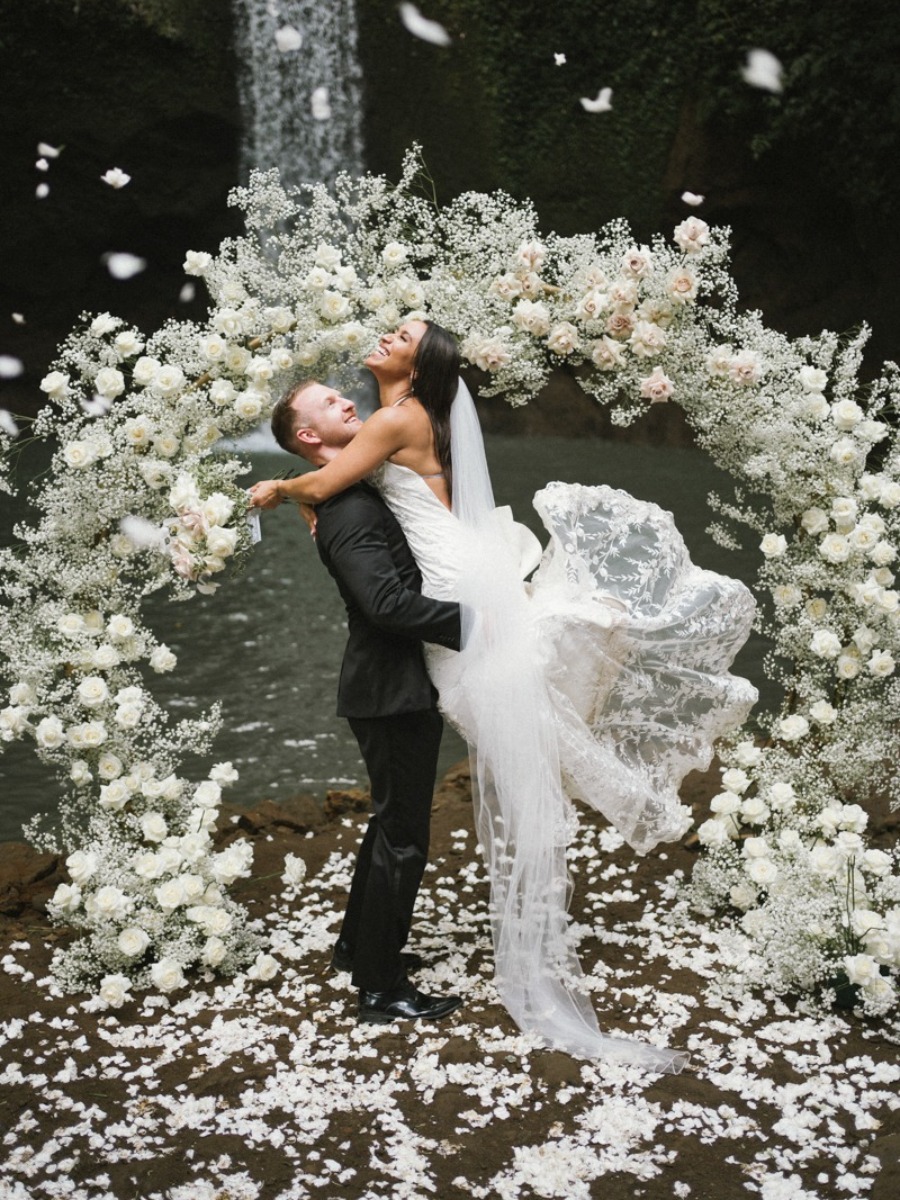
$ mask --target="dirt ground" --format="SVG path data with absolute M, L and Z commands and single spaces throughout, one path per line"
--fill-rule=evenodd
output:
M 254 875 L 235 889 L 268 934 L 282 967 L 275 979 L 196 982 L 190 995 L 142 996 L 116 1011 L 54 992 L 47 977 L 50 951 L 60 935 L 46 920 L 43 905 L 62 877 L 57 862 L 11 842 L 0 852 L 0 1200 L 292 1200 L 296 1198 L 571 1197 L 802 1200 L 859 1195 L 884 1200 L 900 1196 L 900 1074 L 897 1027 L 775 996 L 722 993 L 735 945 L 729 934 L 689 914 L 677 887 L 695 861 L 688 842 L 638 860 L 598 819 L 586 816 L 570 857 L 576 885 L 572 911 L 591 994 L 602 1028 L 692 1050 L 692 1072 L 658 1078 L 537 1048 L 519 1034 L 494 993 L 486 913 L 487 888 L 475 845 L 467 770 L 463 763 L 444 778 L 435 803 L 431 864 L 422 890 L 412 944 L 427 961 L 417 980 L 424 991 L 460 991 L 465 1006 L 447 1020 L 427 1025 L 358 1026 L 349 977 L 328 972 L 328 961 L 365 815 L 364 795 L 330 793 L 324 808 L 311 797 L 226 812 L 222 837 L 250 836 L 256 849 Z M 691 776 L 682 794 L 701 820 L 718 775 Z M 288 851 L 306 859 L 308 877 L 294 897 L 284 893 L 280 877 Z

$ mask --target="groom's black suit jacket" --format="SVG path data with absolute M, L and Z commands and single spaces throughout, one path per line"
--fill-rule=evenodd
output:
M 382 717 L 420 711 L 434 706 L 436 693 L 425 668 L 421 642 L 428 641 L 458 650 L 460 641 L 459 604 L 422 597 L 420 573 L 398 522 L 375 489 L 360 482 L 317 506 L 317 540 L 318 554 L 336 582 L 347 609 L 349 634 L 339 682 L 337 715 L 352 718 Z

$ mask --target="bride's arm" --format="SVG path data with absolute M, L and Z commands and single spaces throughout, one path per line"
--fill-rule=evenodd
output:
M 381 408 L 368 418 L 351 442 L 323 467 L 291 479 L 259 481 L 250 488 L 252 506 L 272 509 L 285 500 L 312 505 L 319 504 L 361 480 L 375 468 L 408 444 L 408 416 L 397 408 Z

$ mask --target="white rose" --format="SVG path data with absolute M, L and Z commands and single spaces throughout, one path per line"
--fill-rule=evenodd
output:
M 156 430 L 154 423 L 149 417 L 142 415 L 126 420 L 122 426 L 127 443 L 134 448 L 142 448 L 147 446 Z
M 105 752 L 99 756 L 98 765 L 98 773 L 102 779 L 109 781 L 118 778 L 123 769 L 122 761 L 114 754 L 109 752 Z
M 172 958 L 166 957 L 155 963 L 151 967 L 150 975 L 153 986 L 165 993 L 178 989 L 186 985 L 186 980 L 183 973 L 181 964 Z
M 799 373 L 801 385 L 805 391 L 813 393 L 820 393 L 824 391 L 828 381 L 827 373 L 821 369 L 810 366 L 805 366 L 801 368 Z
M 860 459 L 860 450 L 858 444 L 848 438 L 841 438 L 833 444 L 829 451 L 829 455 L 832 461 L 839 465 L 848 466 L 855 464 Z
M 103 919 L 110 920 L 120 920 L 133 908 L 133 902 L 121 889 L 114 885 L 106 885 L 99 888 L 88 900 L 86 906 L 91 913 Z
M 639 247 L 632 247 L 625 252 L 621 261 L 621 271 L 627 276 L 634 279 L 644 279 L 652 273 L 652 254 L 646 244 Z
M 321 309 L 324 316 L 331 321 L 344 320 L 350 313 L 351 309 L 349 299 L 340 292 L 326 289 L 322 293 Z
M 166 881 L 154 890 L 154 895 L 160 908 L 170 912 L 186 903 L 187 899 L 182 875 L 178 875 Z
M 743 882 L 736 885 L 732 886 L 729 892 L 729 897 L 731 904 L 745 912 L 748 909 L 757 902 L 758 896 L 758 891 L 755 887 L 751 887 L 748 883 Z
M 838 657 L 836 667 L 838 676 L 842 679 L 849 680 L 857 677 L 861 668 L 860 660 L 858 654 L 849 652 L 845 652 Z
M 522 269 L 529 272 L 539 272 L 546 258 L 546 249 L 540 242 L 533 240 L 521 244 L 518 248 L 515 256 L 518 266 Z
M 657 355 L 666 347 L 666 336 L 663 330 L 657 326 L 649 322 L 641 320 L 637 322 L 628 343 L 636 357 L 651 357 Z
M 177 664 L 177 657 L 165 644 L 161 644 L 155 647 L 150 656 L 149 661 L 151 669 L 158 673 L 166 673 L 172 671 Z
M 605 336 L 598 341 L 594 343 L 591 349 L 591 359 L 600 370 L 614 370 L 624 364 L 624 346 L 607 336 Z
M 562 322 L 550 330 L 547 340 L 547 344 L 550 351 L 561 356 L 566 356 L 574 352 L 579 346 L 579 338 L 577 328 L 569 322 Z
M 851 544 L 845 535 L 837 532 L 827 534 L 820 540 L 818 551 L 821 557 L 831 564 L 840 564 L 845 562 L 849 559 L 851 552 Z
M 222 407 L 232 403 L 236 395 L 235 387 L 231 381 L 219 379 L 213 382 L 210 387 L 210 399 L 217 407 Z
M 762 750 L 751 741 L 745 741 L 740 743 L 735 747 L 734 756 L 735 760 L 740 768 L 751 768 L 757 765 L 761 762 L 763 755 Z
M 462 347 L 463 355 L 471 362 L 480 369 L 489 372 L 493 372 L 501 369 L 511 361 L 511 355 L 505 343 L 501 337 L 485 338 L 476 336 L 467 338 Z
M 180 367 L 173 365 L 163 365 L 157 373 L 152 385 L 154 392 L 164 398 L 170 398 L 180 391 L 184 385 L 185 379 L 183 372 Z
M 864 416 L 863 411 L 857 403 L 849 399 L 844 399 L 832 405 L 831 410 L 832 418 L 837 428 L 842 431 L 849 431 L 859 424 Z
M 294 326 L 294 318 L 293 314 L 289 308 L 282 306 L 271 308 L 264 309 L 264 316 L 267 323 L 274 332 L 281 334 L 288 332 Z
M 107 399 L 113 399 L 125 392 L 125 380 L 123 375 L 118 369 L 106 367 L 97 372 L 94 382 L 94 388 L 99 395 Z
M 745 799 L 741 804 L 741 818 L 745 823 L 757 825 L 762 824 L 767 820 L 770 814 L 770 810 L 759 796 L 755 796 Z
M 742 386 L 749 386 L 757 382 L 761 378 L 763 371 L 763 365 L 758 355 L 753 350 L 742 350 L 733 356 L 728 367 L 730 378 L 736 383 Z
M 112 641 L 123 641 L 133 636 L 135 632 L 135 627 L 133 621 L 128 617 L 123 614 L 116 614 L 111 617 L 106 626 L 106 631 Z
M 316 250 L 315 262 L 317 266 L 330 270 L 334 270 L 341 263 L 342 255 L 339 249 L 326 243 L 319 243 Z
M 769 788 L 767 794 L 767 800 L 772 807 L 782 811 L 792 808 L 796 800 L 795 790 L 791 784 L 776 780 Z
M 222 788 L 214 780 L 208 779 L 198 785 L 193 794 L 193 803 L 198 805 L 203 809 L 213 809 L 222 798 Z
M 58 400 L 63 398 L 68 392 L 70 381 L 69 376 L 58 371 L 52 371 L 41 380 L 39 387 L 49 398 Z
M 750 780 L 745 771 L 734 768 L 726 769 L 722 774 L 722 784 L 725 789 L 735 794 L 740 795 L 747 790 L 750 784 Z
M 279 963 L 271 954 L 260 953 L 251 967 L 248 972 L 248 977 L 255 980 L 262 981 L 268 981 L 275 977 L 279 969 Z
M 638 287 L 636 282 L 624 279 L 620 279 L 613 282 L 609 289 L 607 294 L 609 302 L 623 309 L 630 309 L 636 304 L 638 296 Z
M 149 842 L 160 843 L 168 834 L 168 829 L 164 818 L 161 813 L 152 812 L 144 814 L 141 818 L 141 826 L 144 839 Z
M 800 603 L 802 599 L 802 592 L 796 585 L 790 584 L 781 584 L 773 588 L 772 593 L 773 599 L 777 605 L 784 607 L 793 607 Z
M 100 745 L 106 740 L 107 734 L 105 724 L 99 721 L 92 721 L 69 727 L 66 733 L 67 739 L 72 746 L 81 749 L 92 749 Z
M 109 696 L 109 689 L 104 679 L 99 676 L 86 676 L 77 688 L 77 695 L 81 704 L 89 708 L 95 708 L 105 703 Z
M 843 965 L 849 981 L 853 985 L 867 986 L 880 977 L 880 966 L 872 956 L 867 954 L 846 955 L 843 960 Z
M 54 750 L 66 741 L 66 732 L 58 716 L 44 716 L 43 720 L 38 722 L 35 732 L 35 742 L 47 750 Z
M 890 428 L 886 423 L 870 419 L 865 419 L 856 427 L 855 432 L 856 436 L 872 444 L 879 442 L 889 435 Z
M 133 702 L 129 702 L 118 706 L 115 712 L 115 721 L 118 726 L 124 729 L 135 729 L 140 722 L 143 711 L 143 705 Z
M 886 651 L 880 650 L 876 650 L 869 659 L 867 664 L 869 671 L 873 676 L 880 677 L 885 677 L 893 673 L 896 665 L 893 657 Z
M 156 358 L 145 356 L 138 359 L 133 368 L 132 375 L 132 379 L 134 383 L 140 386 L 145 387 L 152 383 L 161 367 L 161 363 Z
M 28 712 L 27 708 L 20 706 L 11 706 L 0 710 L 0 740 L 6 741 L 21 736 L 27 728 L 27 718 Z
M 783 556 L 787 548 L 787 541 L 784 535 L 769 533 L 764 536 L 760 545 L 760 549 L 764 556 L 768 558 L 775 558 Z
M 822 629 L 815 632 L 810 642 L 810 650 L 819 657 L 827 659 L 835 659 L 841 652 L 841 641 L 831 630 Z
M 767 858 L 754 858 L 748 863 L 747 874 L 755 883 L 761 886 L 767 886 L 774 882 L 778 875 L 778 868 L 772 860 Z
M 151 852 L 144 852 L 139 854 L 131 861 L 135 875 L 142 879 L 149 880 L 160 878 L 164 871 L 164 863 L 160 856 Z
M 683 304 L 691 303 L 696 299 L 698 291 L 698 281 L 693 272 L 687 269 L 681 269 L 673 272 L 669 275 L 666 285 L 667 293 L 675 303 Z
M 111 974 L 105 976 L 101 981 L 98 993 L 99 998 L 111 1008 L 120 1008 L 130 997 L 131 981 L 125 976 L 121 974 Z
M 858 509 L 857 501 L 851 497 L 840 496 L 833 499 L 831 511 L 833 517 L 841 532 L 845 532 L 851 528 L 855 522 Z
M 695 217 L 689 217 L 677 226 L 673 235 L 676 243 L 683 252 L 689 254 L 701 253 L 709 243 L 709 227 L 707 223 Z
M 796 829 L 788 828 L 781 831 L 778 837 L 778 844 L 780 849 L 785 853 L 794 856 L 802 850 L 803 843 L 799 833 Z
M 82 440 L 76 440 L 66 444 L 62 451 L 64 460 L 68 466 L 74 469 L 83 469 L 91 465 L 96 459 L 96 452 L 94 447 L 90 442 Z
M 202 953 L 202 962 L 206 965 L 213 967 L 219 966 L 226 956 L 227 950 L 225 943 L 219 937 L 212 937 L 207 940 Z
M 641 397 L 653 403 L 666 402 L 674 394 L 675 386 L 672 380 L 663 372 L 662 368 L 657 366 L 650 375 L 641 381 L 640 391 Z
M 224 851 L 212 857 L 211 862 L 211 874 L 217 883 L 229 886 L 239 877 L 245 877 L 249 874 L 254 850 L 246 840 L 235 843 Z
M 94 780 L 89 768 L 89 764 L 84 760 L 76 760 L 71 767 L 69 777 L 76 785 L 81 786 Z M 0 713 L 0 727 L 2 727 L 2 713 Z
M 880 490 L 879 499 L 880 503 L 886 508 L 893 509 L 900 506 L 900 483 L 893 481 L 885 481 Z
M 551 325 L 551 319 L 549 311 L 544 303 L 524 299 L 517 302 L 513 309 L 513 322 L 520 328 L 534 336 L 541 337 L 549 332 Z
M 144 930 L 137 926 L 129 926 L 121 931 L 117 940 L 118 949 L 124 954 L 133 958 L 143 953 L 150 944 L 150 938 Z
M 829 521 L 826 513 L 820 508 L 814 506 L 804 511 L 801 517 L 801 525 L 806 532 L 814 536 L 825 532 L 829 527 Z
M 234 551 L 238 537 L 237 529 L 214 526 L 207 532 L 207 548 L 210 553 L 222 558 L 230 556 Z
M 254 421 L 261 416 L 263 402 L 261 394 L 252 388 L 239 393 L 234 401 L 233 408 L 237 415 L 244 420 Z
M 700 843 L 711 848 L 720 847 L 728 844 L 736 834 L 732 821 L 714 818 L 709 818 L 698 827 L 697 834 Z
M 37 696 L 34 690 L 30 684 L 24 681 L 20 681 L 12 686 L 9 692 L 9 700 L 12 705 L 31 705 L 36 703 Z
M 823 619 L 826 615 L 828 611 L 828 603 L 823 597 L 814 597 L 807 602 L 805 607 L 810 617 L 814 620 L 818 621 Z
M 210 254 L 206 252 L 199 252 L 189 250 L 186 255 L 183 265 L 183 269 L 186 274 L 199 277 L 204 275 L 212 263 L 212 258 Z
M 711 811 L 721 816 L 728 816 L 733 815 L 739 812 L 741 808 L 741 801 L 738 795 L 732 792 L 726 791 L 717 795 L 710 800 L 710 807 Z
M 805 736 L 809 731 L 809 724 L 807 720 L 798 714 L 794 714 L 779 721 L 779 735 L 783 740 L 790 741 L 795 741 Z
M 130 798 L 130 790 L 123 779 L 119 778 L 101 786 L 98 804 L 102 809 L 109 811 L 121 811 L 125 806 Z
M 132 331 L 124 331 L 116 336 L 113 342 L 114 347 L 119 358 L 123 359 L 132 357 L 140 352 L 143 348 L 144 344 L 139 338 L 136 332 Z
M 892 866 L 892 857 L 884 851 L 877 849 L 868 849 L 863 853 L 860 863 L 861 869 L 867 873 L 877 877 L 886 877 L 890 871 Z
M 392 268 L 398 267 L 404 263 L 408 257 L 409 252 L 407 247 L 397 242 L 389 242 L 383 249 L 381 255 L 383 261 L 387 267 Z
M 208 361 L 215 362 L 221 361 L 225 356 L 228 346 L 227 340 L 220 334 L 214 334 L 201 339 L 200 346 L 200 350 L 203 355 Z
M 869 552 L 869 559 L 879 567 L 883 567 L 893 562 L 897 556 L 897 552 L 894 546 L 888 542 L 883 540 L 877 542 Z
M 828 725 L 833 724 L 837 716 L 837 711 L 831 704 L 824 700 L 820 700 L 813 704 L 810 709 L 810 715 L 819 725 Z
M 822 422 L 829 413 L 829 404 L 823 395 L 818 393 L 810 393 L 798 406 L 799 414 L 810 421 Z
M 813 873 L 828 879 L 836 878 L 844 869 L 844 860 L 842 855 L 831 846 L 820 844 L 813 848 L 809 856 L 809 866 Z
M 80 907 L 82 899 L 82 893 L 78 883 L 71 884 L 59 884 L 54 893 L 49 903 L 52 908 L 61 913 L 69 914 L 75 911 Z

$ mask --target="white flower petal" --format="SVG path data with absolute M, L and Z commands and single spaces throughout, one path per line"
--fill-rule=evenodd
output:
M 425 18 L 414 4 L 404 2 L 399 5 L 400 18 L 407 31 L 415 37 L 438 46 L 446 46 L 451 44 L 451 38 L 444 28 L 438 22 Z
M 611 111 L 612 107 L 611 102 L 612 90 L 609 86 L 600 90 L 596 99 L 594 100 L 582 97 L 580 102 L 585 111 L 592 113 L 598 113 Z
M 782 80 L 782 64 L 772 53 L 764 49 L 757 48 L 748 52 L 746 65 L 740 70 L 744 81 L 751 86 L 776 93 L 780 93 L 783 89 Z

